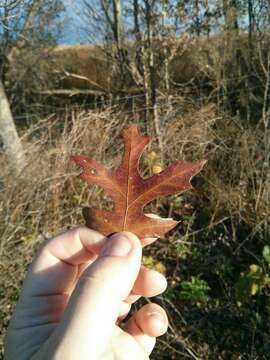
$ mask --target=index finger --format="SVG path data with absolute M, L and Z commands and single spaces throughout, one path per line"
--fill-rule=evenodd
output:
M 57 295 L 71 292 L 81 272 L 95 260 L 108 238 L 102 234 L 85 226 L 79 226 L 48 240 L 42 245 L 34 259 L 27 274 L 24 284 L 23 291 L 23 295 L 31 296 L 52 295 Z M 157 239 L 156 238 L 141 239 L 142 246 L 148 245 Z
M 73 229 L 48 240 L 42 245 L 32 263 L 26 277 L 24 285 L 23 294 L 30 296 L 34 296 L 60 294 L 69 292 L 73 287 L 80 269 L 83 264 L 88 264 L 92 261 L 94 261 L 107 239 L 104 235 L 88 228 L 84 226 L 80 226 Z

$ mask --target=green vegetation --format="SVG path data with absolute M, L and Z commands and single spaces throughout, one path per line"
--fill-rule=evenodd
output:
M 200 279 L 196 277 L 192 276 L 190 281 L 183 281 L 181 284 L 181 290 L 180 294 L 182 299 L 188 301 L 192 304 L 197 304 L 195 305 L 199 306 L 204 303 L 207 303 L 209 299 L 207 293 L 210 289 L 206 281 Z
M 180 220 L 180 225 L 164 239 L 160 239 L 144 250 L 144 264 L 166 274 L 168 281 L 168 288 L 164 295 L 153 299 L 167 310 L 171 328 L 158 342 L 152 357 L 157 360 L 201 359 L 206 360 L 262 360 L 270 358 L 270 134 L 270 48 L 269 23 L 269 1 L 216 1 L 215 12 L 196 12 L 195 5 L 209 2 L 187 1 L 182 3 L 193 5 L 170 16 L 186 26 L 181 36 L 165 24 L 162 5 L 154 10 L 152 29 L 159 37 L 141 42 L 137 35 L 145 36 L 145 19 L 140 19 L 141 28 L 137 32 L 126 29 L 126 40 L 118 44 L 113 37 L 113 30 L 101 45 L 60 46 L 50 51 L 49 62 L 37 52 L 35 58 L 27 47 L 20 57 L 16 57 L 11 71 L 6 73 L 5 86 L 28 163 L 20 177 L 13 177 L 2 147 L 0 155 L 1 176 L 0 181 L 0 282 L 0 297 L 1 347 L 10 316 L 16 304 L 26 270 L 40 244 L 47 238 L 83 222 L 81 209 L 86 205 L 111 209 L 111 201 L 99 188 L 89 186 L 78 179 L 76 167 L 70 162 L 70 154 L 89 155 L 109 167 L 116 166 L 120 161 L 122 145 L 119 136 L 124 126 L 138 122 L 141 132 L 146 132 L 156 138 L 141 160 L 142 176 L 148 176 L 157 172 L 177 159 L 191 160 L 208 159 L 207 167 L 193 180 L 194 190 L 160 199 L 149 205 L 146 211 Z M 96 22 L 105 30 L 104 16 Z M 21 71 L 28 63 L 28 72 Z M 149 60 L 153 61 L 155 66 L 151 68 Z

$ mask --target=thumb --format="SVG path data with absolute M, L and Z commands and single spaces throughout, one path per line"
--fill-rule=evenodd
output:
M 79 359 L 90 358 L 94 358 L 100 354 L 100 352 L 105 350 L 113 331 L 119 314 L 121 303 L 130 293 L 140 270 L 142 251 L 140 240 L 133 234 L 128 232 L 116 233 L 108 239 L 97 260 L 86 269 L 82 275 L 72 295 L 57 332 L 61 339 L 60 344 L 56 347 L 63 346 L 65 354 L 75 353 L 83 355 Z

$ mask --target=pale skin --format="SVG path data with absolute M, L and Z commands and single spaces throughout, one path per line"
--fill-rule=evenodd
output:
M 158 272 L 147 269 L 141 265 L 142 249 L 140 240 L 133 234 L 128 232 L 118 233 L 108 238 L 97 232 L 82 226 L 69 231 L 45 242 L 39 250 L 27 274 L 19 301 L 10 323 L 5 346 L 5 360 L 12 360 L 124 360 L 147 360 L 155 345 L 156 337 L 165 333 L 168 325 L 166 313 L 159 305 L 151 303 L 141 307 L 124 325 L 120 322 L 129 312 L 132 304 L 141 296 L 150 297 L 162 293 L 166 288 L 166 279 Z M 152 242 L 156 239 L 143 239 L 143 246 Z

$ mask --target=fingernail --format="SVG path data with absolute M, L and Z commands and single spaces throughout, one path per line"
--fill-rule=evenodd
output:
M 128 256 L 132 248 L 132 245 L 130 239 L 126 236 L 120 233 L 121 234 L 115 234 L 108 239 L 107 242 L 101 252 L 101 256 L 118 256 L 123 257 Z
M 163 325 L 166 325 L 166 320 L 163 315 L 159 312 L 158 311 L 155 311 L 151 312 L 147 314 L 149 318 L 150 317 L 154 319 L 154 320 L 159 322 Z
M 152 321 L 154 321 L 156 330 L 159 334 L 160 335 L 164 334 L 167 330 L 168 326 L 168 322 L 166 317 L 159 312 L 158 311 L 154 311 L 147 314 L 150 319 L 152 319 Z

